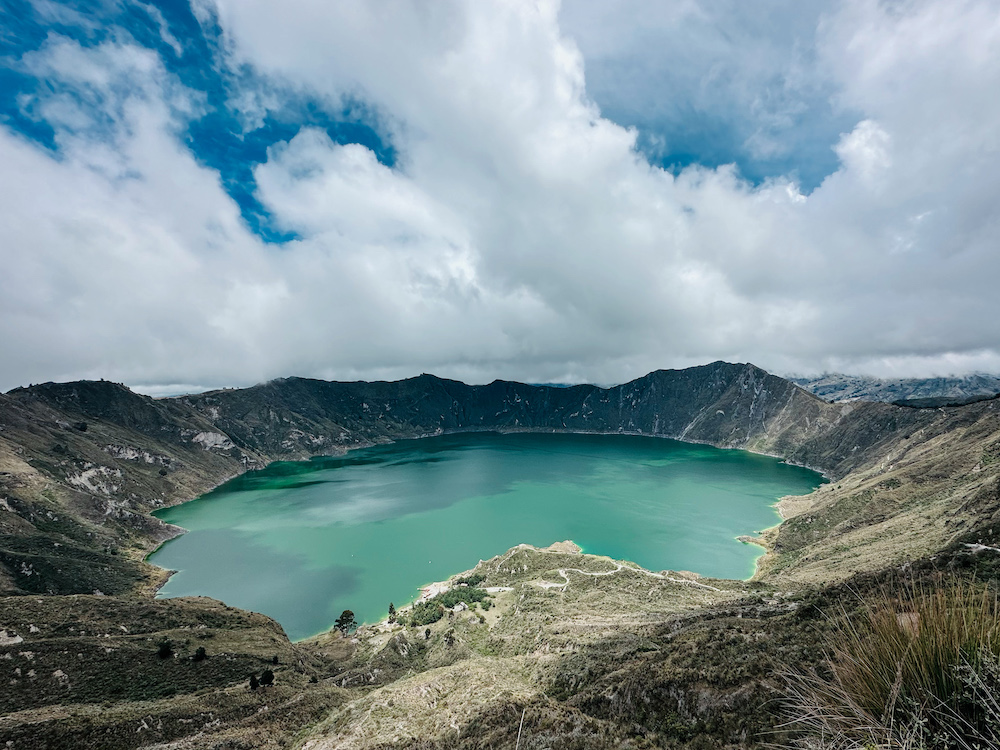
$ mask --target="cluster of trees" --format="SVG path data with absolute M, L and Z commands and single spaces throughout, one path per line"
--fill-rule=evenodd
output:
M 465 585 L 453 588 L 426 601 L 415 604 L 408 615 L 400 615 L 390 603 L 390 622 L 394 621 L 413 627 L 424 626 L 441 620 L 444 616 L 446 609 L 454 607 L 461 602 L 472 608 L 477 604 L 488 610 L 492 605 L 487 593 L 484 589 L 466 583 Z M 466 579 L 459 579 L 459 584 L 466 580 L 477 584 L 483 580 L 483 576 L 471 576 Z
M 476 586 L 486 578 L 481 575 L 476 574 L 456 580 L 457 586 L 424 602 L 414 605 L 408 614 L 400 614 L 392 601 L 388 605 L 388 623 L 399 623 L 405 626 L 416 627 L 427 625 L 442 619 L 447 608 L 452 608 L 462 601 L 471 608 L 478 604 L 487 610 L 493 605 L 486 591 Z M 338 630 L 345 636 L 358 627 L 355 615 L 352 610 L 344 610 L 334 623 L 334 628 Z
M 484 609 L 489 609 L 491 603 L 485 590 L 474 586 L 470 586 L 451 589 L 437 596 L 430 601 L 437 601 L 447 608 L 453 607 L 460 602 L 463 602 L 471 608 L 474 603 L 482 603 Z
M 415 605 L 407 618 L 400 620 L 401 624 L 408 625 L 414 627 L 431 624 L 440 620 L 444 614 L 444 607 L 439 603 L 433 600 L 429 600 Z

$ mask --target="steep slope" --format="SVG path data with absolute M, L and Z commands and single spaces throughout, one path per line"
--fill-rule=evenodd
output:
M 183 404 L 157 402 L 138 395 L 115 383 L 50 384 L 13 391 L 0 400 L 0 591 L 48 593 L 121 593 L 155 583 L 161 574 L 140 561 L 149 548 L 177 532 L 147 515 L 150 509 L 195 496 L 249 466 L 262 465 L 263 457 L 224 451 L 210 425 Z
M 242 390 L 219 391 L 180 399 L 243 447 L 275 455 L 304 456 L 394 438 L 476 429 L 529 430 L 561 430 L 642 434 L 704 442 L 727 447 L 798 445 L 807 436 L 821 434 L 827 421 L 836 420 L 846 407 L 826 404 L 795 386 L 756 367 L 718 362 L 684 370 L 657 371 L 629 383 L 607 389 L 584 385 L 562 388 L 499 381 L 476 387 L 427 375 L 392 383 L 342 383 L 290 378 Z
M 905 562 L 937 551 L 956 539 L 1000 520 L 1000 399 L 996 398 L 966 406 L 918 410 L 874 404 L 844 419 L 822 440 L 812 441 L 790 455 L 804 459 L 810 450 L 822 451 L 819 461 L 864 453 L 866 458 L 851 472 L 805 497 L 789 499 L 781 505 L 786 522 L 765 536 L 770 550 L 757 575 L 768 578 L 818 583 Z

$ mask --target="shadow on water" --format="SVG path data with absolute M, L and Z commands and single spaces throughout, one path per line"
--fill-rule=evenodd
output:
M 159 596 L 204 596 L 219 598 L 223 591 L 225 603 L 247 610 L 264 613 L 279 620 L 290 638 L 299 639 L 315 633 L 333 620 L 342 610 L 334 611 L 334 602 L 350 600 L 360 585 L 360 568 L 344 565 L 331 565 L 318 569 L 310 566 L 307 556 L 278 551 L 258 542 L 256 535 L 230 530 L 205 530 L 175 538 L 164 545 L 156 554 L 156 564 L 178 571 L 160 591 Z M 210 578 L 204 575 L 205 569 L 213 572 Z

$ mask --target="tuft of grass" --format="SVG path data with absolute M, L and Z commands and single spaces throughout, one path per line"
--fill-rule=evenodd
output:
M 975 750 L 1000 747 L 1000 706 L 996 697 L 1000 682 L 1000 603 L 995 592 L 973 583 L 956 582 L 931 590 L 913 584 L 895 592 L 887 590 L 862 607 L 859 616 L 841 612 L 842 625 L 828 646 L 826 673 L 788 674 L 789 698 L 787 707 L 790 723 L 809 734 L 806 746 L 828 750 L 859 748 L 874 750 Z

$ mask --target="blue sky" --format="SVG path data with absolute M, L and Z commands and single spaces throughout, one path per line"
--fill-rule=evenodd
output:
M 0 219 L 8 229 L 3 261 L 0 388 L 46 379 L 108 377 L 149 388 L 172 384 L 239 385 L 288 374 L 343 378 L 401 377 L 425 370 L 470 380 L 621 381 L 658 367 L 685 366 L 715 359 L 748 360 L 780 372 L 848 371 L 897 376 L 1000 370 L 997 304 L 987 281 L 997 271 L 997 105 L 1000 8 L 996 2 L 944 1 L 801 3 L 782 0 L 654 3 L 643 0 L 433 4 L 395 0 L 318 5 L 302 0 L 277 5 L 260 0 L 67 1 L 6 0 L 0 8 Z
M 52 126 L 23 102 L 50 84 L 23 70 L 14 62 L 27 52 L 40 50 L 52 34 L 65 37 L 88 49 L 123 40 L 155 51 L 170 74 L 186 87 L 204 96 L 201 116 L 191 119 L 181 137 L 199 161 L 219 172 L 225 190 L 238 205 L 248 227 L 266 241 L 280 243 L 294 238 L 296 234 L 275 229 L 265 208 L 256 199 L 252 167 L 266 160 L 268 147 L 292 139 L 302 127 L 321 127 L 335 143 L 359 143 L 372 150 L 381 162 L 391 167 L 395 158 L 394 149 L 379 136 L 377 117 L 360 101 L 347 101 L 335 111 L 300 91 L 272 89 L 276 97 L 274 105 L 249 127 L 239 111 L 239 94 L 242 89 L 266 86 L 249 67 L 229 69 L 222 58 L 222 29 L 210 20 L 199 24 L 188 2 L 173 0 L 145 3 L 59 0 L 58 7 L 21 0 L 10 0 L 4 10 L 3 54 L 9 64 L 0 69 L 0 117 L 13 130 L 58 153 Z
M 249 228 L 267 242 L 280 243 L 295 238 L 295 233 L 277 230 L 255 195 L 253 166 L 266 161 L 268 147 L 291 140 L 302 127 L 321 127 L 336 144 L 358 143 L 372 150 L 380 162 L 392 168 L 397 156 L 390 140 L 380 129 L 377 112 L 360 98 L 333 107 L 306 92 L 262 80 L 250 66 L 229 67 L 225 61 L 223 32 L 215 19 L 199 22 L 186 0 L 133 3 L 64 0 L 50 4 L 10 0 L 4 9 L 3 54 L 8 64 L 0 69 L 0 116 L 8 127 L 57 153 L 53 128 L 24 101 L 48 84 L 15 64 L 25 53 L 42 49 L 50 35 L 60 35 L 91 49 L 110 42 L 127 41 L 155 51 L 168 71 L 188 88 L 204 95 L 202 113 L 188 123 L 183 140 L 200 162 L 219 171 L 226 192 L 236 201 Z M 612 50 L 594 37 L 592 7 L 570 1 L 563 8 L 564 26 L 576 34 L 585 54 L 592 43 L 596 52 L 587 58 L 588 92 L 606 118 L 638 130 L 637 147 L 652 163 L 676 173 L 693 164 L 713 167 L 734 163 L 743 177 L 755 184 L 774 177 L 792 175 L 809 192 L 839 166 L 833 148 L 842 132 L 853 124 L 849 115 L 834 114 L 826 92 L 791 92 L 780 73 L 773 70 L 752 103 L 735 96 L 697 96 L 704 70 L 689 59 L 686 51 L 662 46 L 662 37 L 671 30 L 643 25 L 641 35 L 655 43 L 656 55 L 637 54 L 630 44 Z M 754 31 L 771 32 L 770 51 L 788 59 L 794 55 L 803 35 L 808 39 L 812 27 L 766 26 L 772 20 L 764 16 Z M 240 115 L 240 92 L 262 88 L 272 95 L 268 110 L 250 124 Z M 780 136 L 780 147 L 759 151 L 752 140 L 764 128 Z M 714 71 L 730 89 L 741 85 L 738 70 Z M 722 30 L 715 30 L 713 42 L 719 43 Z M 757 14 L 744 13 L 744 21 L 757 18 Z M 676 97 L 678 89 L 688 94 L 682 101 Z

